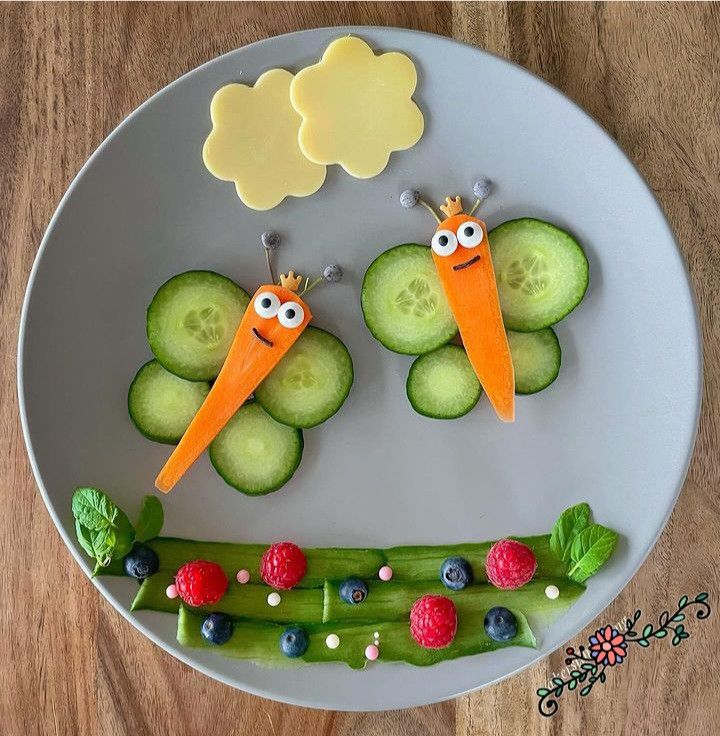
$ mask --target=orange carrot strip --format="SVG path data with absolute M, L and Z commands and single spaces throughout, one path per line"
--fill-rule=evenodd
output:
M 285 288 L 274 285 L 265 285 L 260 287 L 253 297 L 241 321 L 223 366 L 209 393 L 177 446 L 155 480 L 155 485 L 161 492 L 168 493 L 204 451 L 240 407 L 292 346 L 312 318 L 309 307 L 301 301 L 297 294 Z M 261 292 L 271 292 L 277 295 L 282 303 L 293 301 L 303 306 L 304 320 L 297 328 L 285 328 L 276 317 L 266 319 L 259 316 L 254 309 L 254 301 Z
M 480 244 L 472 248 L 458 246 L 455 252 L 448 256 L 441 256 L 433 251 L 432 255 L 443 287 L 460 332 L 466 352 L 476 374 L 498 417 L 503 421 L 511 422 L 515 419 L 514 369 L 501 312 L 495 276 L 486 235 Z M 486 233 L 485 225 L 479 220 L 463 214 L 451 216 L 439 225 L 438 229 L 456 232 L 467 221 L 481 224 Z

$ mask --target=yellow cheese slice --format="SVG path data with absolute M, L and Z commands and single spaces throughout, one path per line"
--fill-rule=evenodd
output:
M 212 130 L 204 144 L 203 157 L 207 169 L 217 178 L 235 183 L 237 194 L 248 207 L 258 210 L 267 210 L 273 208 L 289 195 L 299 197 L 311 195 L 322 186 L 326 175 L 326 166 L 309 161 L 302 153 L 298 144 L 298 134 L 301 118 L 290 103 L 289 88 L 294 75 L 282 69 L 273 69 L 263 74 L 253 87 L 241 84 L 226 85 L 217 91 L 211 102 Z
M 410 148 L 420 139 L 424 128 L 423 114 L 411 98 L 416 86 L 417 78 L 414 64 L 406 55 L 395 52 L 376 55 L 364 40 L 353 37 L 344 37 L 331 43 L 324 53 L 321 61 L 298 72 L 289 88 L 293 106 L 303 118 L 299 138 L 300 148 L 307 158 L 319 164 L 339 164 L 351 175 L 360 178 L 370 178 L 380 173 L 387 165 L 391 152 Z

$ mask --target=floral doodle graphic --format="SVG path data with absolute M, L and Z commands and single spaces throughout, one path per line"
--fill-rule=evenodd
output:
M 663 639 L 672 634 L 671 644 L 675 647 L 690 636 L 682 623 L 686 617 L 684 610 L 697 606 L 695 613 L 697 619 L 703 620 L 709 617 L 711 610 L 707 601 L 709 593 L 701 592 L 693 600 L 683 595 L 678 602 L 677 610 L 671 615 L 667 610 L 660 613 L 657 626 L 647 623 L 639 634 L 635 627 L 642 614 L 641 610 L 636 610 L 633 616 L 626 619 L 624 633 L 609 625 L 597 630 L 589 639 L 589 646 L 570 647 L 566 649 L 566 665 L 575 665 L 568 678 L 553 677 L 552 682 L 553 688 L 540 688 L 535 692 L 539 698 L 538 709 L 542 716 L 549 717 L 555 714 L 559 707 L 556 699 L 566 690 L 572 691 L 583 685 L 579 691 L 581 696 L 587 696 L 597 682 L 605 683 L 607 668 L 622 664 L 631 649 L 630 645 L 638 645 L 644 648 L 649 647 L 652 639 Z

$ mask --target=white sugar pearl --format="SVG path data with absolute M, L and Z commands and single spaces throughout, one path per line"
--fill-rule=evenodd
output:
M 236 578 L 239 584 L 247 584 L 250 579 L 250 575 L 249 571 L 245 569 L 242 569 L 237 572 Z
M 179 594 L 177 588 L 175 584 L 170 584 L 166 589 L 166 596 L 171 599 L 177 598 Z
M 380 568 L 378 572 L 378 576 L 380 580 L 385 581 L 389 581 L 393 576 L 393 569 L 389 566 L 385 565 Z
M 326 639 L 326 646 L 331 649 L 336 649 L 340 643 L 340 639 L 338 635 L 334 634 L 329 634 Z
M 376 639 L 378 639 L 380 635 L 377 631 L 373 633 L 373 637 Z
M 267 598 L 267 602 L 271 607 L 275 607 L 279 605 L 281 601 L 281 597 L 279 593 L 275 592 L 271 592 Z
M 558 598 L 560 594 L 559 588 L 554 585 L 548 585 L 545 589 L 545 594 L 549 599 L 554 600 Z

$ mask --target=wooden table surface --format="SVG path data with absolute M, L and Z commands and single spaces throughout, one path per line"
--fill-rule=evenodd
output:
M 633 655 L 587 698 L 564 695 L 558 715 L 546 720 L 537 713 L 534 691 L 564 665 L 561 651 L 506 682 L 454 701 L 408 711 L 368 714 L 322 712 L 281 705 L 232 690 L 188 668 L 148 641 L 98 595 L 66 550 L 36 490 L 22 442 L 15 390 L 15 357 L 18 316 L 28 274 L 44 229 L 68 184 L 94 148 L 138 104 L 183 73 L 220 54 L 257 39 L 297 29 L 348 23 L 406 26 L 455 37 L 511 59 L 559 87 L 600 121 L 640 169 L 663 204 L 688 262 L 702 324 L 705 355 L 705 400 L 696 449 L 685 487 L 667 528 L 638 575 L 596 623 L 614 622 L 638 607 L 654 615 L 683 595 L 705 590 L 718 595 L 719 526 L 720 310 L 720 6 L 712 4 L 312 3 L 284 5 L 236 4 L 68 4 L 0 4 L 0 519 L 0 733 L 6 736 L 57 734 L 147 735 L 336 734 L 460 736 L 575 733 L 677 736 L 720 733 L 719 615 L 704 623 L 688 622 L 693 637 L 676 649 L 663 641 Z

